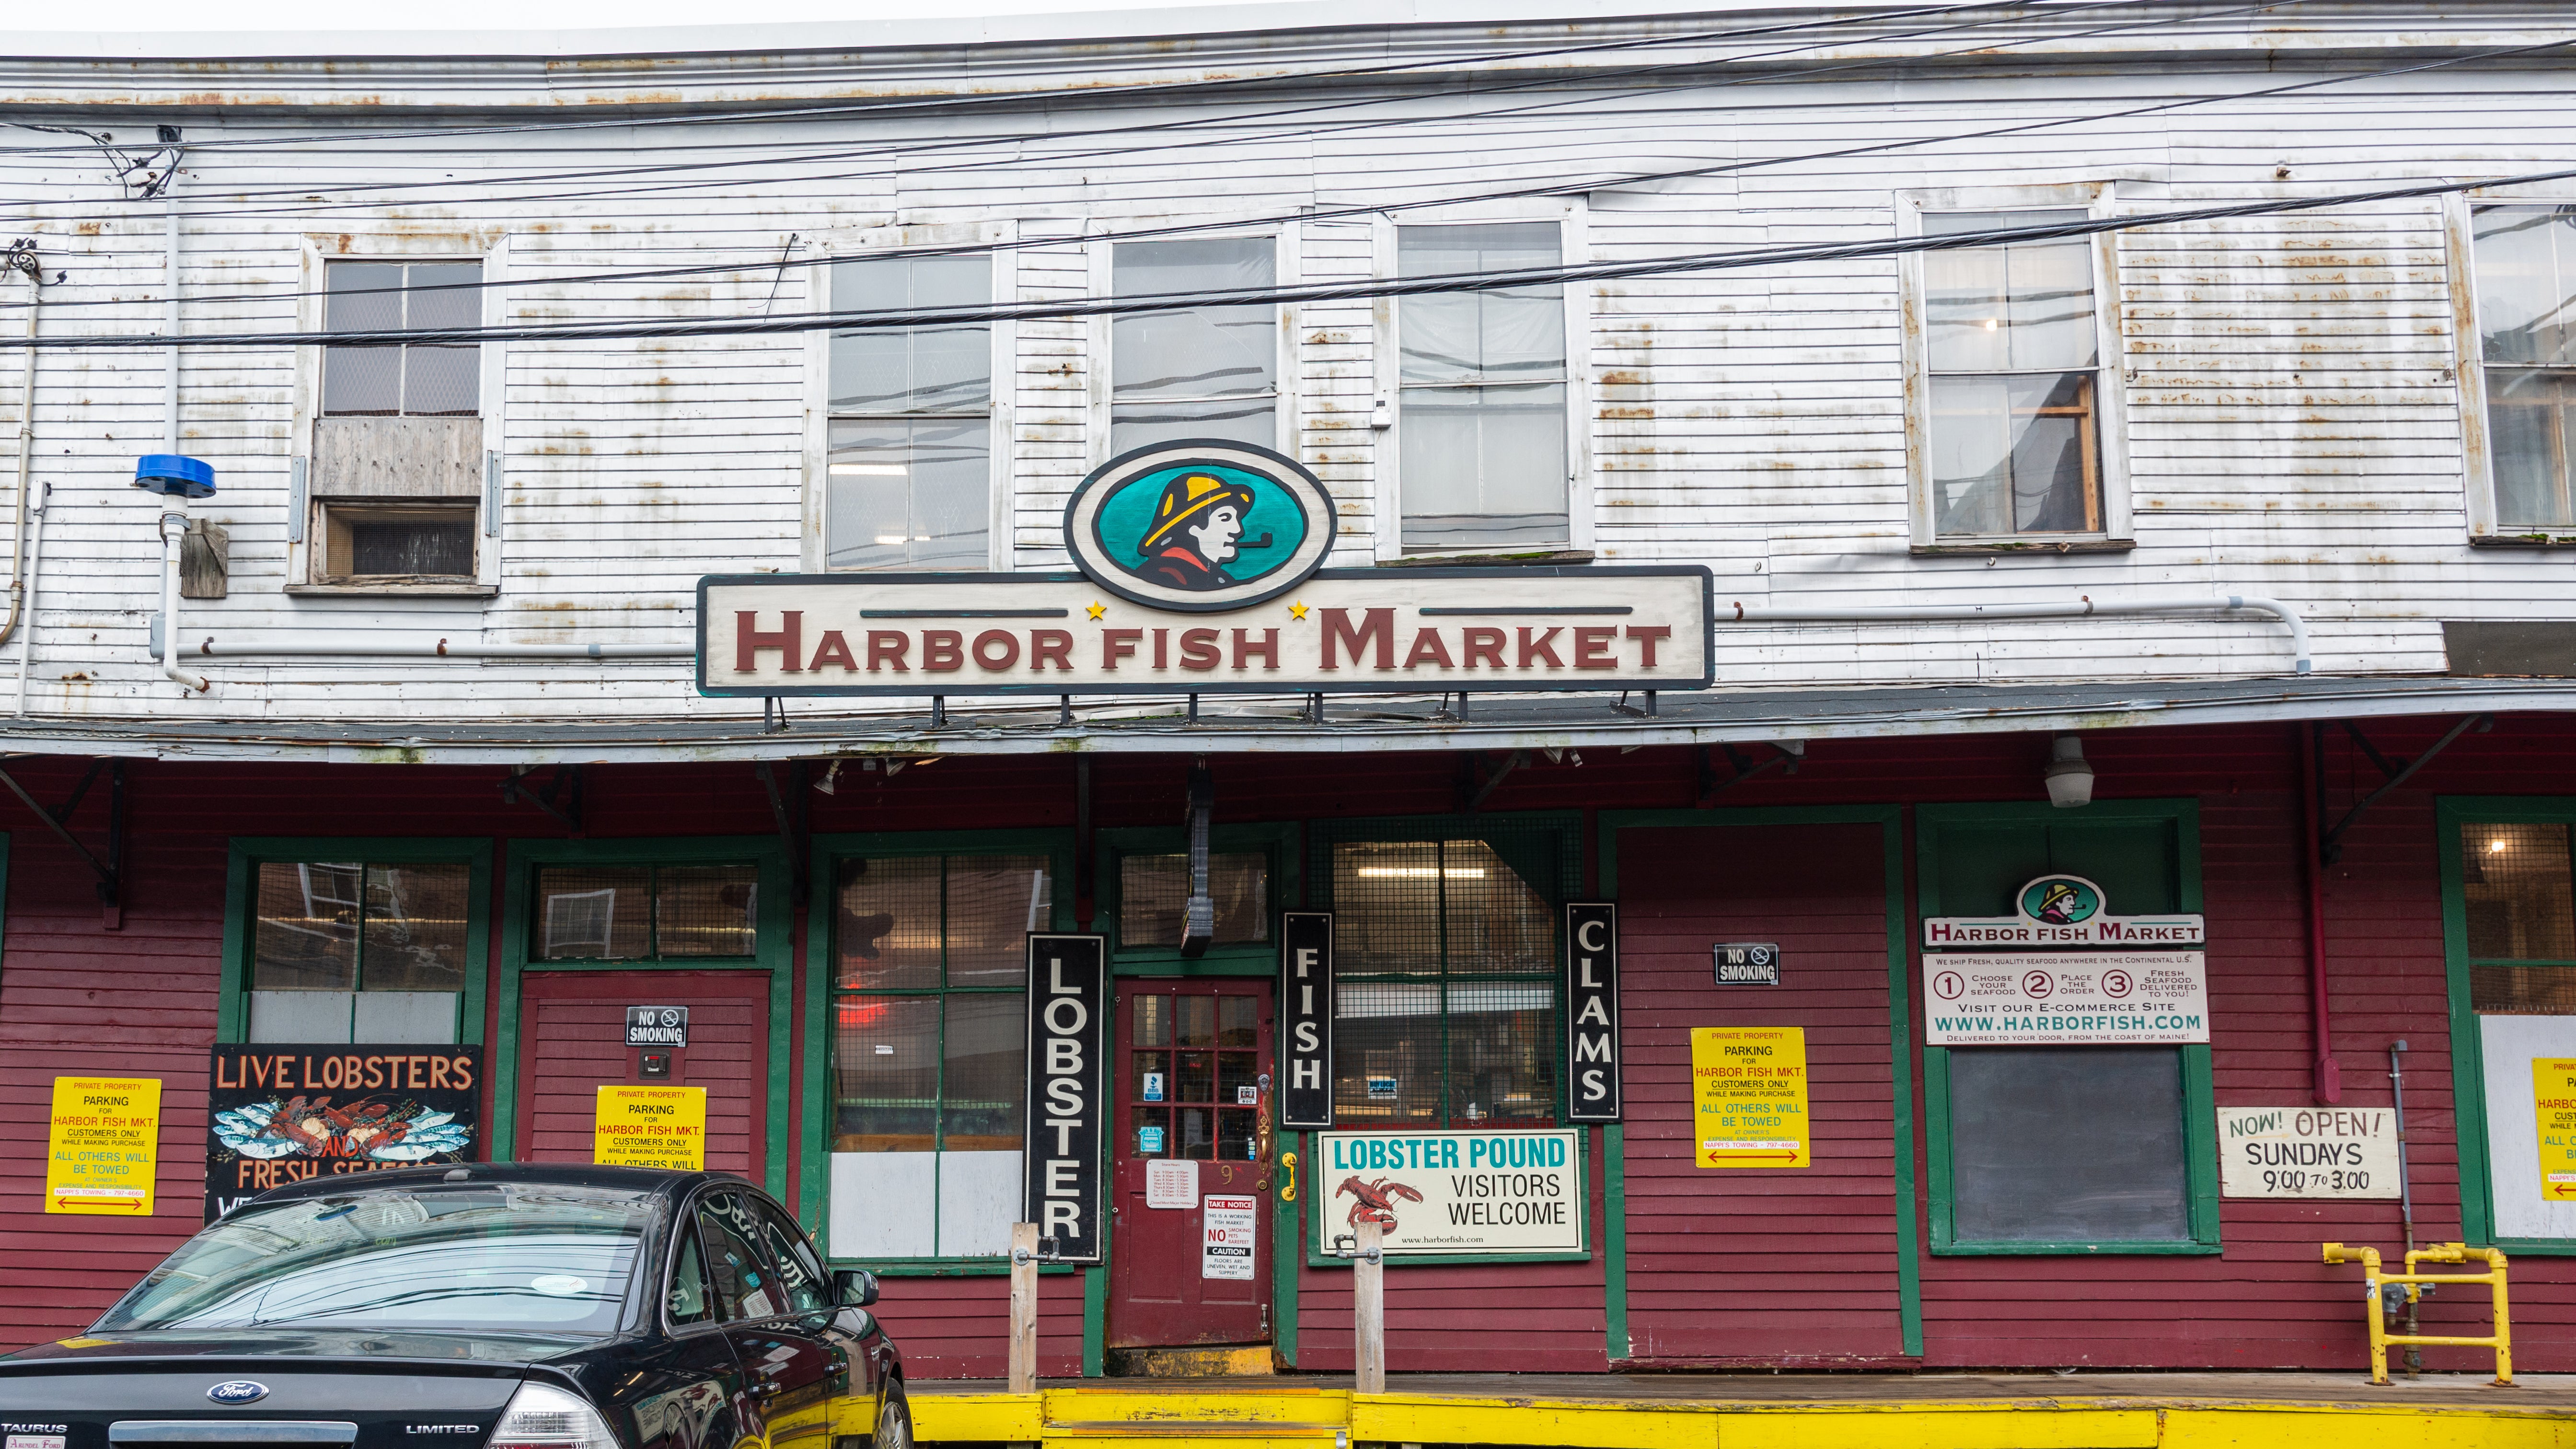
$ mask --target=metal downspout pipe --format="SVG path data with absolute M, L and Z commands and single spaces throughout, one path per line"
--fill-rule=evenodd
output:
M 2332 1043 L 2323 883 L 2325 868 L 2321 813 L 2323 760 L 2318 728 L 2309 722 L 2293 725 L 2299 737 L 2299 788 L 2296 795 L 2302 817 L 2302 867 L 2312 1023 L 2312 1092 L 2318 1104 L 2333 1105 L 2341 1101 L 2341 1081 Z
M 178 611 L 181 547 L 190 520 L 184 501 L 174 495 L 166 497 L 158 524 L 162 545 L 162 666 L 166 677 L 196 693 L 209 691 L 211 680 L 182 671 L 178 665 Z M 181 220 L 176 192 L 179 154 L 174 150 L 162 186 L 165 215 L 165 335 L 175 339 L 180 335 Z M 164 453 L 177 454 L 181 451 L 180 396 L 181 349 L 175 340 L 166 351 Z
M 2001 604 L 1920 606 L 1802 607 L 1747 606 L 1739 602 L 1717 611 L 1718 622 L 1787 623 L 1969 622 L 1992 619 L 2075 618 L 2094 616 L 2138 616 L 2212 612 L 2261 612 L 2271 614 L 2289 628 L 2295 659 L 2295 672 L 2302 675 L 2312 673 L 2312 658 L 2305 622 L 2291 606 L 2263 596 L 2227 595 L 2214 597 L 2158 600 L 2096 601 L 2087 596 L 2069 604 Z
M 12 247 L 7 254 L 7 266 L 28 278 L 27 325 L 23 357 L 21 410 L 18 429 L 10 597 L 6 622 L 0 624 L 0 643 L 5 643 L 17 632 L 28 606 L 25 572 L 32 489 L 33 427 L 36 394 L 37 342 L 41 303 L 42 269 L 30 247 Z
M 45 524 L 50 504 L 51 484 L 42 484 L 42 501 L 35 506 L 33 540 L 27 564 L 25 604 L 29 613 L 28 627 L 20 637 L 14 713 L 20 717 L 26 716 L 29 678 L 32 654 L 32 614 L 37 602 L 37 590 L 40 583 Z

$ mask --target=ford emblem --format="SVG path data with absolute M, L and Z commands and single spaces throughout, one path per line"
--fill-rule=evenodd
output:
M 266 1385 L 254 1381 L 235 1380 L 216 1384 L 207 1390 L 207 1397 L 215 1403 L 226 1405 L 239 1405 L 252 1403 L 266 1397 L 270 1391 Z

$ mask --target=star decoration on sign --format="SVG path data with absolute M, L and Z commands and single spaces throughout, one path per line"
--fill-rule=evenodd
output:
M 1087 612 L 1090 619 L 1099 620 L 1105 616 L 1105 606 L 1096 601 L 1088 606 Z
M 1304 602 L 1294 602 L 1289 607 L 1292 619 L 1302 621 L 1307 617 L 1308 607 Z

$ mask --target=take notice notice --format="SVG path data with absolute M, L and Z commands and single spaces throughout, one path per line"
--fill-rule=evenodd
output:
M 1802 1028 L 1692 1029 L 1695 1160 L 1701 1168 L 1803 1168 L 1811 1164 L 1811 1139 L 1807 1067 Z

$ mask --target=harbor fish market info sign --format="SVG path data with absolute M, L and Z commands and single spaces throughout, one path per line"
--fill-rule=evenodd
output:
M 709 696 L 788 696 L 1622 690 L 1704 689 L 1712 678 L 1710 573 L 1704 566 L 1322 569 L 1336 531 L 1330 494 L 1293 459 L 1250 445 L 1199 440 L 1136 450 L 1101 467 L 1076 490 L 1064 516 L 1064 541 L 1078 572 L 708 575 L 699 586 L 698 687 Z

